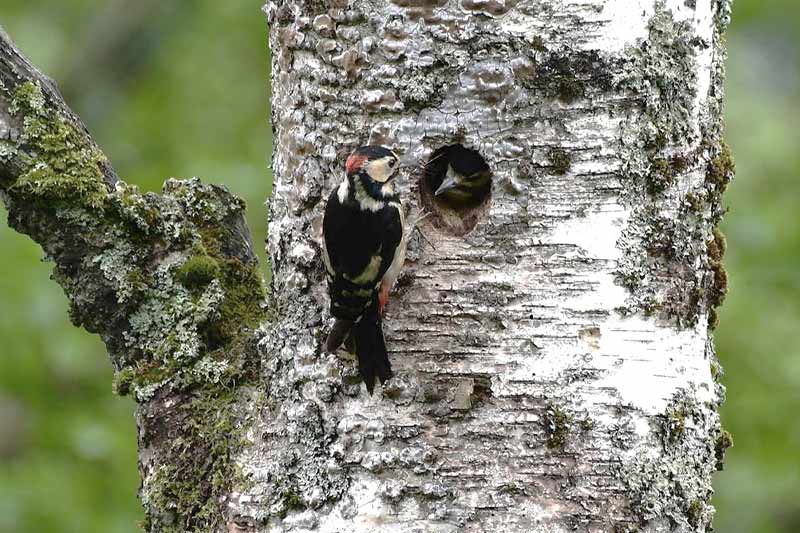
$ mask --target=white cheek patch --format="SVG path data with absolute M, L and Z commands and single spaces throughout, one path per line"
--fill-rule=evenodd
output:
M 388 180 L 391 175 L 391 170 L 388 164 L 389 160 L 384 158 L 379 160 L 368 163 L 367 172 L 372 179 L 377 182 L 384 183 Z

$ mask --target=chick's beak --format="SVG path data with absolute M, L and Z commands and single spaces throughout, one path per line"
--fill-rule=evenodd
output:
M 437 189 L 433 195 L 438 196 L 458 186 L 458 182 L 452 174 L 448 173 L 446 177 L 441 184 Z

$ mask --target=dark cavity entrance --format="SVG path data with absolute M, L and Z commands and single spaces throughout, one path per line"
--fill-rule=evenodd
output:
M 467 148 L 460 144 L 454 144 L 439 148 L 433 152 L 424 168 L 419 187 L 422 204 L 426 210 L 431 213 L 434 226 L 456 236 L 463 236 L 470 232 L 488 211 L 491 198 L 492 172 L 485 160 L 477 151 Z

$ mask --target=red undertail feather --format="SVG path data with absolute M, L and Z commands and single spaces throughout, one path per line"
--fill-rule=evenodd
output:
M 388 284 L 382 283 L 380 287 L 379 296 L 379 312 L 382 316 L 389 299 L 389 290 L 390 288 Z

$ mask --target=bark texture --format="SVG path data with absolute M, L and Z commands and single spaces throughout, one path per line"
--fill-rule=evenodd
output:
M 730 164 L 720 137 L 722 35 L 729 3 L 712 1 L 375 1 L 331 2 L 280 1 L 267 5 L 273 56 L 274 184 L 269 242 L 274 271 L 274 294 L 283 316 L 264 342 L 264 368 L 276 406 L 257 428 L 263 441 L 250 449 L 243 462 L 255 482 L 234 507 L 253 518 L 254 530 L 381 531 L 704 531 L 711 521 L 711 476 L 729 438 L 720 430 L 717 409 L 722 393 L 708 326 L 726 288 L 720 258 L 723 242 L 715 228 L 721 214 L 720 195 L 730 177 Z M 319 261 L 319 229 L 324 197 L 341 179 L 342 153 L 367 142 L 389 145 L 403 155 L 405 197 L 412 210 L 425 210 L 423 168 L 436 149 L 458 143 L 481 153 L 495 175 L 490 205 L 459 222 L 450 212 L 425 217 L 412 235 L 407 265 L 384 324 L 396 377 L 378 398 L 369 398 L 348 382 L 353 366 L 318 351 L 326 305 Z
M 264 303 L 240 203 L 223 190 L 193 181 L 168 181 L 162 195 L 143 195 L 119 181 L 55 89 L 3 40 L 0 44 L 0 181 L 11 225 L 35 238 L 55 264 L 55 276 L 72 302 L 74 321 L 103 336 L 118 372 L 117 390 L 137 395 L 142 493 L 150 531 L 419 531 L 708 531 L 713 513 L 711 480 L 731 439 L 720 427 L 717 409 L 723 395 L 711 334 L 725 290 L 724 239 L 716 228 L 722 214 L 721 196 L 732 175 L 732 162 L 721 138 L 723 44 L 730 5 L 725 0 L 423 1 L 283 1 L 267 4 L 273 63 L 274 182 L 269 243 L 274 278 L 270 305 Z M 421 221 L 412 232 L 407 263 L 383 323 L 396 376 L 374 397 L 366 396 L 352 361 L 322 351 L 328 318 L 319 240 L 324 197 L 342 178 L 344 154 L 363 143 L 387 144 L 402 155 L 401 185 L 411 218 Z M 480 209 L 457 213 L 431 201 L 424 174 L 431 153 L 457 143 L 480 153 L 494 174 L 492 193 Z

